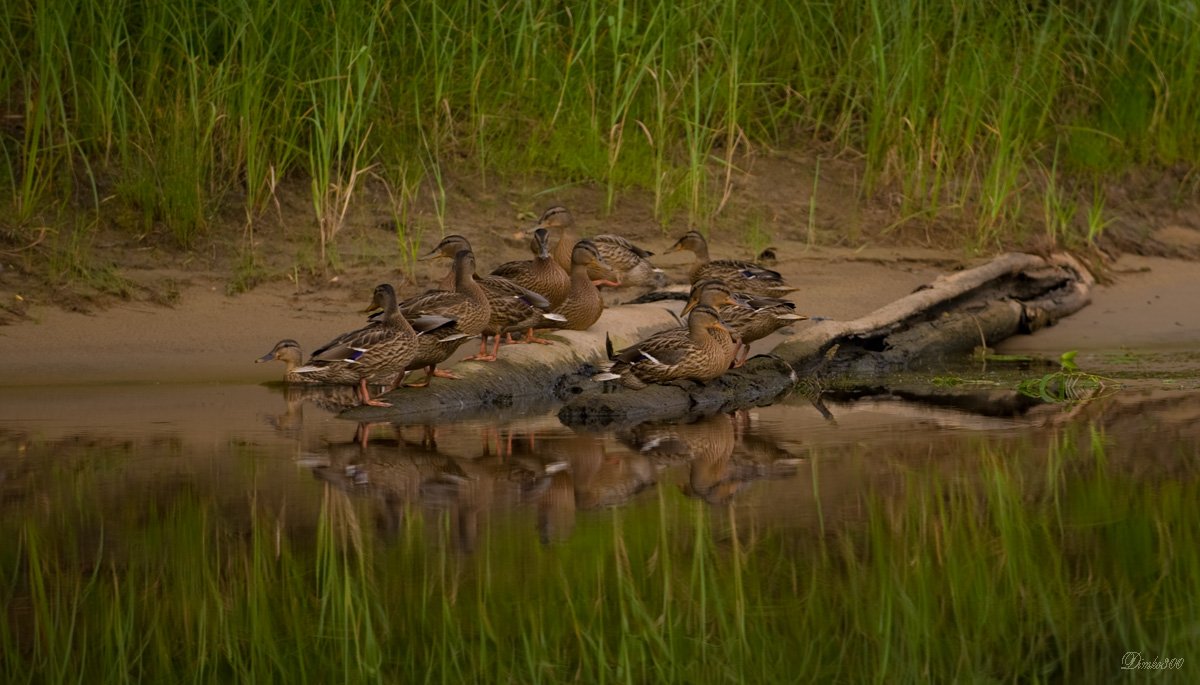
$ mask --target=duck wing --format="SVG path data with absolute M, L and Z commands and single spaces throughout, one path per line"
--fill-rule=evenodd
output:
M 453 318 L 460 308 L 464 306 L 469 300 L 467 296 L 457 292 L 442 290 L 433 290 L 408 299 L 399 304 L 399 308 L 403 315 L 409 319 L 426 315 L 444 316 Z
M 397 334 L 395 329 L 384 325 L 377 320 L 360 329 L 339 336 L 314 352 L 308 361 L 308 365 L 317 364 L 325 364 L 337 362 L 351 362 L 358 359 L 373 346 L 381 344 L 394 338 Z
M 626 238 L 618 235 L 605 234 L 595 236 L 591 240 L 599 246 L 604 244 L 611 245 L 625 249 L 644 259 L 654 255 L 654 253 L 646 250 L 638 246 Z
M 687 329 L 680 328 L 659 332 L 632 346 L 621 351 L 614 357 L 614 361 L 632 364 L 644 360 L 668 366 L 672 366 L 678 364 L 697 348 L 690 338 Z

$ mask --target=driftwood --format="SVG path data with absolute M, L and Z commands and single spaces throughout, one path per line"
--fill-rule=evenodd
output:
M 922 360 L 936 360 L 948 354 L 991 345 L 1018 333 L 1031 333 L 1087 306 L 1094 280 L 1089 272 L 1068 255 L 1055 255 L 1048 260 L 1032 255 L 1011 252 L 978 267 L 942 277 L 912 293 L 861 318 L 848 322 L 821 321 L 778 345 L 772 353 L 794 365 L 804 375 L 824 366 L 823 372 L 880 373 L 907 368 Z M 826 363 L 825 353 L 838 344 L 836 355 Z
M 981 345 L 988 346 L 1013 335 L 1035 331 L 1087 306 L 1094 279 L 1077 261 L 1063 254 L 1047 259 L 1032 255 L 1009 253 L 980 266 L 940 278 L 909 295 L 854 321 L 820 321 L 776 346 L 771 355 L 755 357 L 741 369 L 732 370 L 706 385 L 686 384 L 651 387 L 641 391 L 583 395 L 564 406 L 559 418 L 569 425 L 604 425 L 740 408 L 773 402 L 793 388 L 786 378 L 856 374 L 871 375 L 901 370 L 940 360 Z
M 773 402 L 793 389 L 798 379 L 846 374 L 875 374 L 915 367 L 1049 325 L 1089 304 L 1092 276 L 1070 256 L 1058 255 L 1045 259 L 1031 254 L 1005 254 L 980 266 L 943 277 L 890 304 L 854 321 L 820 321 L 787 339 L 769 354 L 753 358 L 744 366 L 705 384 L 686 382 L 631 391 L 590 381 L 604 355 L 606 333 L 618 348 L 679 322 L 664 304 L 632 305 L 610 308 L 590 331 L 558 333 L 555 346 L 523 345 L 504 348 L 499 362 L 457 364 L 453 368 L 464 380 L 436 379 L 430 388 L 396 390 L 383 396 L 393 407 L 357 407 L 341 415 L 359 421 L 409 421 L 487 412 L 509 407 L 519 410 L 529 403 L 546 407 L 565 401 L 559 418 L 569 425 L 603 425 L 712 413 Z

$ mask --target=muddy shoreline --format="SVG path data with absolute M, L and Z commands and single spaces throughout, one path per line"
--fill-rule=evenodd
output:
M 340 279 L 325 290 L 298 292 L 292 283 L 268 283 L 242 295 L 226 296 L 216 279 L 196 278 L 173 307 L 141 303 L 120 303 L 88 313 L 64 311 L 52 305 L 31 307 L 28 320 L 0 327 L 0 346 L 6 359 L 0 385 L 11 386 L 142 383 L 254 383 L 280 379 L 282 366 L 252 363 L 279 339 L 291 336 L 309 351 L 337 333 L 360 325 L 365 296 L 361 290 L 373 277 L 366 273 Z M 1112 282 L 1095 286 L 1092 305 L 1035 335 L 1010 338 L 997 347 L 1002 352 L 1056 355 L 1067 350 L 1198 350 L 1200 341 L 1200 262 L 1127 255 L 1113 263 Z M 795 299 L 800 310 L 810 315 L 843 321 L 867 314 L 952 270 L 947 264 L 971 265 L 971 260 L 957 260 L 955 254 L 924 250 L 880 249 L 868 253 L 820 248 L 775 266 L 802 287 Z M 680 278 L 688 263 L 686 256 L 670 255 L 655 259 L 675 278 Z M 783 337 L 777 335 L 755 344 L 755 355 L 768 351 Z M 374 278 L 398 280 L 394 273 Z

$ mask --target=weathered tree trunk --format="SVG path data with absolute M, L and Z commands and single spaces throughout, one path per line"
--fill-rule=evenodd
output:
M 1032 255 L 1010 252 L 976 268 L 942 277 L 912 293 L 861 318 L 847 322 L 822 321 L 779 344 L 771 353 L 791 363 L 803 375 L 823 366 L 823 372 L 875 373 L 901 369 L 920 359 L 930 360 L 979 346 L 990 346 L 1017 333 L 1031 333 L 1087 306 L 1095 279 L 1074 259 L 1066 255 L 1055 255 L 1048 260 Z M 839 348 L 830 360 L 824 358 L 835 344 Z
M 343 417 L 363 421 L 402 421 L 438 419 L 535 403 L 565 402 L 559 417 L 569 425 L 599 425 L 704 414 L 769 403 L 790 392 L 798 380 L 812 375 L 873 374 L 898 370 L 984 345 L 990 346 L 1014 334 L 1036 330 L 1087 306 L 1094 281 L 1088 272 L 1069 256 L 1042 257 L 1014 253 L 1003 255 L 980 266 L 940 278 L 913 293 L 854 321 L 819 321 L 777 346 L 769 356 L 760 356 L 706 384 L 688 382 L 653 386 L 637 391 L 608 387 L 590 380 L 604 356 L 606 332 L 618 348 L 679 322 L 664 305 L 632 305 L 610 308 L 590 331 L 560 333 L 561 341 L 552 346 L 526 345 L 505 348 L 499 362 L 458 364 L 453 368 L 464 380 L 435 380 L 431 388 L 394 390 L 383 397 L 395 405 L 389 408 L 360 407 L 344 412 Z
M 1048 260 L 1033 255 L 1009 253 L 973 269 L 942 277 L 909 295 L 854 321 L 820 321 L 776 346 L 769 357 L 755 357 L 741 369 L 732 370 L 704 386 L 682 384 L 651 387 L 641 391 L 582 395 L 564 405 L 559 418 L 570 425 L 624 423 L 654 418 L 668 418 L 721 411 L 769 403 L 790 391 L 794 383 L 787 378 L 848 374 L 876 374 L 903 369 L 920 362 L 933 361 L 983 345 L 987 347 L 1017 333 L 1032 332 L 1082 308 L 1090 301 L 1091 275 L 1071 257 L 1059 254 Z

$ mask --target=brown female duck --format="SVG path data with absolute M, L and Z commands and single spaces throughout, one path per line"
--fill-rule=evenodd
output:
M 698 231 L 689 231 L 670 248 L 667 253 L 683 250 L 692 250 L 697 257 L 690 271 L 691 282 L 695 283 L 705 278 L 716 278 L 724 281 L 736 292 L 777 297 L 798 289 L 787 284 L 779 273 L 750 262 L 732 259 L 710 260 L 706 239 Z
M 566 298 L 570 290 L 571 282 L 569 272 L 553 258 L 548 249 L 549 231 L 543 228 L 534 229 L 531 246 L 534 256 L 533 260 L 507 262 L 496 268 L 491 275 L 506 278 L 547 298 L 552 308 L 559 306 Z
M 272 361 L 281 361 L 286 365 L 283 381 L 289 384 L 297 384 L 312 386 L 322 383 L 307 373 L 297 373 L 296 369 L 302 365 L 303 359 L 302 350 L 298 342 L 292 339 L 285 339 L 277 342 L 270 352 L 254 361 L 258 363 L 264 363 Z M 422 335 L 422 327 L 418 324 L 413 324 L 418 335 Z M 391 379 L 379 379 L 371 378 L 367 382 L 378 381 L 385 383 Z M 357 404 L 358 398 L 356 391 L 352 391 L 353 401 Z M 333 393 L 339 390 L 331 386 L 327 391 Z M 342 406 L 338 411 L 355 405 Z M 444 323 L 452 323 L 447 319 Z
M 278 341 L 269 353 L 255 360 L 256 363 L 263 363 L 276 360 L 283 362 L 286 366 L 284 377 L 284 383 L 317 383 L 315 379 L 306 374 L 296 373 L 295 369 L 302 365 L 303 355 L 299 343 L 291 338 Z
M 456 320 L 453 327 L 447 327 L 421 337 L 415 357 L 407 366 L 407 370 L 426 369 L 425 381 L 412 385 L 416 387 L 427 386 L 433 376 L 457 378 L 454 374 L 436 369 L 437 365 L 450 357 L 465 340 L 482 333 L 491 319 L 491 309 L 487 294 L 474 279 L 475 258 L 471 250 L 459 250 L 454 257 L 454 290 L 433 290 L 404 301 L 399 306 L 402 313 L 410 319 L 426 315 L 445 317 Z
M 595 381 L 617 380 L 630 389 L 640 389 L 651 383 L 662 383 L 684 379 L 689 379 L 703 382 L 718 377 L 728 369 L 730 358 L 727 346 L 719 336 L 733 332 L 721 322 L 717 310 L 705 305 L 698 305 L 691 310 L 687 329 L 672 329 L 659 332 L 612 356 L 610 370 L 592 377 Z
M 605 266 L 599 264 L 589 267 L 589 275 L 597 284 L 614 287 L 631 286 L 655 286 L 655 274 L 661 272 L 646 259 L 654 254 L 639 247 L 624 237 L 610 234 L 604 234 L 591 237 Z M 573 247 L 579 239 L 573 217 L 565 207 L 556 206 L 548 209 L 543 213 L 536 228 L 561 229 L 561 234 L 553 252 L 555 260 L 566 270 L 570 271 Z
M 366 384 L 369 378 L 401 373 L 417 353 L 417 333 L 399 310 L 393 288 L 385 283 L 375 288 L 371 305 L 366 310 L 382 309 L 382 314 L 365 327 L 342 335 L 315 351 L 304 366 L 292 369 L 293 372 L 317 382 L 358 385 L 361 403 L 377 406 L 391 406 L 387 402 L 371 399 Z
M 782 299 L 738 293 L 730 293 L 730 288 L 723 280 L 712 278 L 704 278 L 694 284 L 688 304 L 683 311 L 684 315 L 698 304 L 711 303 L 711 299 L 706 301 L 706 293 L 722 293 L 732 298 L 738 304 L 725 304 L 716 306 L 723 321 L 735 331 L 736 346 L 733 365 L 735 369 L 744 365 L 751 344 L 784 327 L 809 317 L 795 313 L 795 304 Z M 737 359 L 737 353 L 741 353 L 741 359 Z
M 571 289 L 567 299 L 553 312 L 564 317 L 564 321 L 547 322 L 549 328 L 572 330 L 585 330 L 598 320 L 604 308 L 603 299 L 588 273 L 589 267 L 594 264 L 606 264 L 591 240 L 584 239 L 577 242 L 572 252 L 571 281 Z
M 686 316 L 697 306 L 703 305 L 717 310 L 725 324 L 730 325 L 725 319 L 725 312 L 748 308 L 748 304 L 738 295 L 733 294 L 723 282 L 713 279 L 706 279 L 703 287 L 695 286 L 691 291 L 688 302 L 680 314 Z M 740 337 L 738 333 L 727 333 L 720 331 L 714 331 L 713 335 L 727 353 L 729 363 L 733 362 L 740 347 Z
M 477 355 L 465 358 L 469 360 L 488 361 L 496 360 L 501 336 L 508 336 L 508 342 L 512 343 L 511 333 L 524 330 L 530 331 L 526 342 L 550 343 L 532 336 L 532 328 L 542 326 L 545 321 L 564 321 L 561 315 L 550 313 L 551 306 L 547 298 L 504 277 L 493 275 L 482 277 L 472 274 L 475 281 L 486 294 L 491 311 L 489 322 L 483 329 L 480 351 Z M 469 241 L 460 234 L 445 237 L 434 250 L 421 259 L 435 259 L 439 257 L 452 257 L 460 251 L 471 249 Z M 487 355 L 487 339 L 490 335 L 495 337 L 491 355 Z

